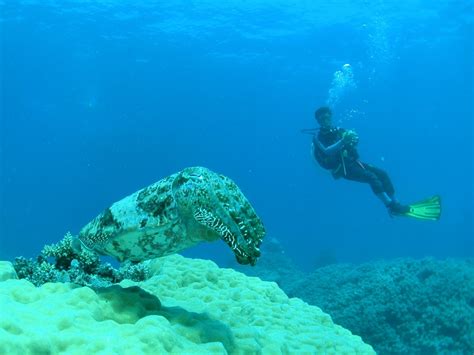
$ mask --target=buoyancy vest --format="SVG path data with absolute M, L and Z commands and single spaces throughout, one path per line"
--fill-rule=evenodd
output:
M 343 133 L 347 131 L 346 129 L 338 127 L 332 127 L 328 129 L 320 129 L 317 135 L 313 136 L 313 155 L 318 164 L 325 169 L 332 170 L 337 169 L 341 163 L 341 159 L 349 160 L 353 161 L 357 160 L 359 156 L 355 146 L 345 146 L 343 149 L 344 153 L 343 155 L 339 154 L 331 155 L 326 154 L 320 147 L 316 140 L 317 140 L 325 147 L 327 147 L 342 139 Z

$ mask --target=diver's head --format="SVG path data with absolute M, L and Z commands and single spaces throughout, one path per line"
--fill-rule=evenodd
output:
M 315 118 L 319 125 L 323 128 L 327 128 L 331 126 L 331 123 L 332 113 L 329 107 L 324 106 L 319 108 L 315 111 Z

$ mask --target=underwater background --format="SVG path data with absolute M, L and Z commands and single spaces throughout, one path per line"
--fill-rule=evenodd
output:
M 263 256 L 255 268 L 238 266 L 230 249 L 222 242 L 203 244 L 182 253 L 186 256 L 207 259 L 277 283 L 289 295 L 319 306 L 338 323 L 364 338 L 379 353 L 421 354 L 444 353 L 468 354 L 474 351 L 474 291 L 473 109 L 473 2 L 465 0 L 347 1 L 127 1 L 113 0 L 91 1 L 0 1 L 0 260 L 13 260 L 16 256 L 36 257 L 44 245 L 58 242 L 68 231 L 74 234 L 110 204 L 156 181 L 190 166 L 203 166 L 234 179 L 265 224 L 267 236 L 262 245 Z M 389 172 L 401 203 L 411 203 L 439 193 L 443 204 L 441 220 L 433 222 L 391 217 L 366 184 L 333 179 L 329 173 L 315 164 L 310 154 L 311 137 L 300 130 L 315 127 L 314 110 L 323 105 L 332 106 L 335 124 L 358 131 L 360 158 Z
M 276 237 L 299 266 L 311 269 L 322 255 L 343 262 L 357 262 L 398 257 L 473 257 L 473 14 L 471 1 L 440 1 L 300 1 L 168 1 L 1 1 L 1 188 L 0 211 L 1 258 L 10 259 L 17 255 L 33 256 L 46 243 L 57 241 L 68 231 L 74 233 L 111 203 L 145 186 L 186 167 L 200 165 L 231 177 L 248 197 L 265 224 L 269 236 Z M 300 132 L 301 128 L 315 128 L 314 109 L 328 103 L 333 107 L 336 124 L 359 132 L 361 159 L 389 171 L 401 202 L 408 203 L 436 194 L 442 195 L 443 209 L 441 221 L 434 223 L 391 217 L 365 184 L 332 179 L 326 171 L 315 165 L 309 153 L 311 137 Z M 222 264 L 234 256 L 222 242 L 188 251 L 187 255 L 213 259 Z M 342 68 L 350 63 L 349 73 Z

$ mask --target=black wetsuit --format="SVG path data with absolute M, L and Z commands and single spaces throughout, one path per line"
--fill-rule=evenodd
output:
M 368 183 L 375 194 L 379 194 L 385 192 L 388 196 L 393 197 L 395 191 L 392 183 L 388 175 L 384 170 L 360 161 L 355 143 L 349 144 L 344 143 L 342 134 L 348 130 L 338 127 L 332 127 L 330 128 L 321 128 L 318 134 L 313 136 L 313 156 L 322 167 L 331 171 L 334 178 L 343 178 L 364 183 Z

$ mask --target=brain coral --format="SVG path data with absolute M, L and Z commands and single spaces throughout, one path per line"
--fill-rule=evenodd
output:
M 355 354 L 374 354 L 373 349 L 347 330 L 333 323 L 330 316 L 296 298 L 290 299 L 272 282 L 264 282 L 254 277 L 248 277 L 231 269 L 220 269 L 213 262 L 185 258 L 177 255 L 152 260 L 150 267 L 153 276 L 144 282 L 122 281 L 120 285 L 96 290 L 67 283 L 47 283 L 38 288 L 26 280 L 9 279 L 0 283 L 0 353 L 16 354 L 35 353 L 66 353 L 70 354 L 99 353 L 131 354 L 136 353 L 196 353 L 239 354 L 262 353 L 267 354 L 294 353 Z

